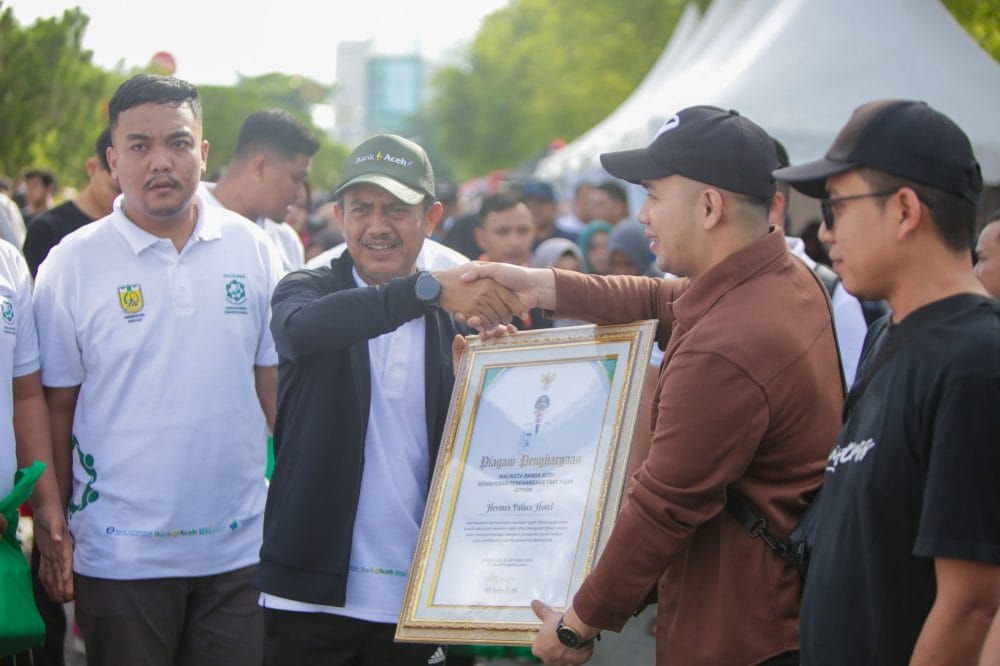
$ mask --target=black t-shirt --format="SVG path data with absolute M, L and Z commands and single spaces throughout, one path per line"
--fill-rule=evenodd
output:
M 49 252 L 62 238 L 79 228 L 93 221 L 71 201 L 67 201 L 33 218 L 27 228 L 23 251 L 32 275 L 36 275 L 39 266 Z
M 1000 304 L 988 298 L 967 294 L 939 300 L 915 311 L 896 326 L 875 324 L 861 365 L 871 365 L 881 349 L 906 339 L 878 370 L 850 411 L 828 461 L 819 508 L 818 526 L 801 608 L 802 664 L 906 664 L 936 595 L 933 557 L 945 557 L 1000 564 L 1000 326 Z

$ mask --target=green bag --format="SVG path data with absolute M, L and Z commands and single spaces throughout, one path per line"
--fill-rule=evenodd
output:
M 0 656 L 9 655 L 45 643 L 45 626 L 34 601 L 30 567 L 16 540 L 16 531 L 18 520 L 18 509 L 32 494 L 35 483 L 45 469 L 44 463 L 36 460 L 31 466 L 16 471 L 14 488 L 8 496 L 0 500 L 0 511 L 8 522 L 8 528 L 0 542 Z

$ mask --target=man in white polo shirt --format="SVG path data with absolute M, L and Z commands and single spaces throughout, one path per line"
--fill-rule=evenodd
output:
M 194 86 L 175 78 L 139 74 L 122 84 L 109 103 L 112 144 L 108 161 L 123 190 L 110 215 L 69 235 L 51 252 L 37 278 L 35 312 L 57 464 L 73 482 L 65 490 L 75 549 L 77 615 L 91 665 L 253 664 L 261 659 L 261 620 L 250 582 L 258 559 L 266 491 L 263 478 L 267 424 L 273 420 L 277 360 L 268 328 L 270 296 L 282 270 L 278 251 L 261 230 L 233 212 L 206 205 L 196 192 L 209 145 L 202 138 L 200 100 Z
M 35 547 L 41 554 L 40 577 L 49 595 L 57 601 L 67 601 L 72 593 L 71 540 L 60 505 L 58 487 L 53 469 L 48 417 L 40 379 L 38 347 L 32 307 L 31 277 L 25 260 L 16 247 L 0 239 L 0 496 L 5 498 L 13 488 L 17 468 L 27 466 L 36 460 L 46 463 L 47 469 L 37 481 L 31 500 L 34 518 Z M 0 541 L 9 527 L 8 520 L 0 513 Z
M 281 251 L 285 272 L 302 268 L 304 264 L 304 249 L 297 232 L 283 222 L 288 206 L 294 203 L 306 185 L 312 156 L 318 151 L 319 144 L 306 127 L 287 112 L 276 110 L 264 110 L 250 114 L 241 127 L 232 159 L 215 186 L 203 182 L 201 191 L 209 204 L 221 205 L 257 223 Z

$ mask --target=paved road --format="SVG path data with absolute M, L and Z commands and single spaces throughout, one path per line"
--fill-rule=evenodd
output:
M 620 634 L 612 632 L 604 632 L 589 666 L 653 666 L 655 658 L 654 640 L 648 629 L 655 616 L 655 607 L 649 607 L 639 616 L 631 620 Z M 85 657 L 72 649 L 72 640 L 67 640 L 67 666 L 87 666 Z M 496 660 L 488 663 L 488 666 L 523 666 L 524 662 L 518 662 L 511 660 Z
M 641 614 L 628 622 L 621 633 L 604 632 L 592 658 L 587 666 L 653 666 L 655 662 L 655 640 L 648 630 L 655 617 L 655 607 L 649 607 Z M 489 662 L 487 666 L 523 666 L 524 662 L 519 662 L 512 660 L 498 660 Z

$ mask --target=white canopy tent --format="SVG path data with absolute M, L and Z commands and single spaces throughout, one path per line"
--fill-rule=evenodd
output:
M 920 99 L 953 118 L 969 135 L 987 183 L 1000 184 L 1000 126 L 995 117 L 1000 105 L 1000 66 L 971 39 L 938 0 L 715 0 L 701 18 L 692 3 L 684 12 L 665 51 L 633 94 L 601 123 L 539 164 L 535 176 L 569 187 L 579 181 L 608 178 L 599 162 L 599 153 L 646 146 L 666 119 L 683 107 L 704 103 L 737 110 L 762 126 L 786 146 L 793 164 L 821 157 L 854 108 L 867 101 L 882 98 Z

